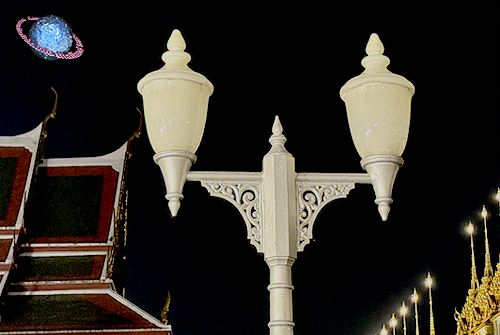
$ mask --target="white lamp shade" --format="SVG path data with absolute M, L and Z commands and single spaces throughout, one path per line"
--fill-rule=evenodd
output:
M 151 72 L 139 81 L 138 88 L 143 97 L 146 124 L 147 130 L 152 147 L 157 154 L 166 151 L 182 151 L 194 154 L 199 147 L 205 126 L 209 98 L 213 91 L 213 85 L 202 75 L 191 70 L 187 65 L 191 58 L 185 51 L 185 42 L 179 30 L 174 30 L 167 44 L 168 51 L 163 54 L 162 58 L 165 64 L 161 69 Z
M 362 74 L 349 80 L 341 89 L 340 94 L 346 105 L 350 129 L 354 144 L 361 158 L 378 155 L 384 155 L 401 156 L 405 148 L 408 137 L 410 118 L 411 99 L 414 93 L 414 85 L 403 77 L 392 73 L 386 68 L 390 61 L 386 56 L 382 55 L 383 46 L 376 34 L 372 34 L 366 48 L 368 56 L 363 59 L 362 64 L 366 69 Z
M 143 98 L 146 126 L 151 144 L 156 154 L 153 158 L 160 168 L 163 175 L 167 192 L 165 197 L 169 202 L 169 208 L 172 216 L 176 216 L 180 207 L 180 202 L 183 198 L 182 191 L 188 173 L 191 166 L 196 160 L 195 153 L 199 146 L 203 134 L 207 116 L 208 100 L 213 91 L 213 85 L 202 75 L 191 70 L 187 65 L 191 58 L 184 50 L 186 46 L 185 42 L 179 30 L 174 30 L 167 44 L 168 51 L 161 56 L 165 64 L 161 69 L 151 72 L 139 81 L 137 87 Z
M 144 104 L 146 125 L 150 141 L 153 148 L 156 153 L 173 150 L 186 151 L 194 154 L 198 148 L 201 141 L 207 116 L 208 101 L 211 91 L 208 87 L 199 83 L 187 80 L 176 78 L 152 81 L 143 87 L 141 92 L 143 96 Z
M 354 144 L 361 158 L 383 154 L 388 155 L 401 156 L 405 148 L 409 131 L 411 96 L 410 92 L 407 87 L 384 83 L 374 83 L 360 86 L 351 90 L 344 95 L 347 110 L 350 129 Z

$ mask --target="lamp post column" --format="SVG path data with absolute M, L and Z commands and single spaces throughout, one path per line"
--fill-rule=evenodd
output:
M 263 226 L 262 232 L 264 257 L 270 269 L 270 283 L 268 287 L 270 294 L 270 319 L 269 326 L 271 335 L 292 335 L 294 325 L 293 318 L 292 295 L 293 287 L 291 277 L 291 268 L 297 256 L 298 237 L 297 224 L 296 177 L 294 159 L 292 155 L 288 153 L 284 146 L 286 139 L 282 132 L 282 127 L 277 117 L 273 126 L 273 134 L 270 139 L 272 146 L 271 151 L 263 158 L 263 173 L 262 177 L 263 195 Z

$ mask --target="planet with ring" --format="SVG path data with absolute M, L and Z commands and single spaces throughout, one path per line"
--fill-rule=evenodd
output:
M 36 21 L 32 24 L 27 37 L 23 32 L 21 26 L 27 19 L 21 19 L 18 23 L 16 27 L 19 34 L 24 41 L 29 44 L 34 53 L 41 58 L 50 61 L 60 59 L 73 59 L 79 57 L 83 52 L 83 46 L 81 42 L 72 31 L 68 23 L 63 19 L 54 15 L 50 15 L 39 18 L 35 17 L 28 17 L 28 20 L 32 20 Z M 73 45 L 75 45 L 76 51 L 70 51 Z

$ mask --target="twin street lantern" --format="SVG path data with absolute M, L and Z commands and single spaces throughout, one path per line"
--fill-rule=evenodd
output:
M 185 42 L 179 30 L 174 30 L 167 44 L 168 51 L 163 54 L 162 58 L 165 64 L 161 69 L 151 72 L 139 81 L 138 88 L 143 97 L 146 125 L 151 144 L 155 152 L 154 159 L 161 169 L 166 185 L 166 197 L 172 217 L 177 215 L 185 181 L 199 181 L 212 195 L 227 200 L 237 208 L 244 218 L 250 242 L 264 257 L 270 269 L 270 333 L 276 335 L 293 335 L 292 294 L 291 269 L 298 251 L 302 251 L 312 237 L 312 230 L 315 219 L 321 209 L 332 200 L 345 197 L 356 183 L 373 184 L 379 212 L 383 221 L 387 220 L 392 201 L 391 194 L 396 175 L 403 162 L 402 155 L 408 138 L 411 99 L 414 93 L 414 86 L 406 79 L 387 70 L 390 59 L 383 55 L 384 48 L 377 34 L 371 35 L 366 48 L 367 56 L 361 62 L 366 71 L 350 80 L 340 89 L 340 95 L 346 105 L 351 134 L 356 148 L 361 158 L 361 166 L 367 173 L 338 174 L 334 173 L 295 173 L 294 158 L 284 147 L 286 141 L 279 118 L 275 118 L 270 139 L 271 150 L 263 157 L 263 172 L 201 172 L 189 171 L 196 158 L 195 153 L 201 141 L 207 116 L 208 100 L 213 91 L 213 85 L 206 77 L 191 70 L 187 65 L 191 58 L 185 51 Z

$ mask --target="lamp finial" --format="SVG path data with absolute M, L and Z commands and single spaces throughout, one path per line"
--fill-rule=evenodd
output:
M 286 142 L 286 137 L 282 134 L 283 130 L 283 128 L 278 116 L 276 115 L 272 128 L 272 133 L 274 134 L 270 137 L 269 142 L 272 146 L 270 153 L 287 153 L 287 151 L 284 146 Z
M 185 52 L 186 44 L 184 39 L 181 33 L 178 29 L 174 29 L 167 43 L 167 47 L 168 51 L 164 52 L 161 58 L 165 64 L 161 70 L 174 71 L 187 71 L 190 73 L 195 73 L 186 65 L 191 61 L 191 56 Z M 196 78 L 201 75 L 195 74 Z
M 384 46 L 381 41 L 379 37 L 376 33 L 372 33 L 366 46 L 366 52 L 368 56 L 377 55 L 382 55 L 384 51 Z
M 273 135 L 278 135 L 282 134 L 283 130 L 283 128 L 278 115 L 276 115 L 275 118 L 273 125 L 272 130 Z
M 174 29 L 167 43 L 167 47 L 169 51 L 184 51 L 186 47 L 186 44 L 184 39 L 181 33 L 178 29 Z

